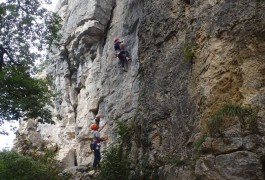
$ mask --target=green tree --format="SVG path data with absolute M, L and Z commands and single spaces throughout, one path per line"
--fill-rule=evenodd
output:
M 50 3 L 50 0 L 5 0 L 7 1 L 0 4 L 0 86 L 0 125 L 6 120 L 14 120 L 32 118 L 37 119 L 42 123 L 46 122 L 51 123 L 51 113 L 48 107 L 51 102 L 51 98 L 52 94 L 48 87 L 47 80 L 34 78 L 34 75 L 36 67 L 36 61 L 41 62 L 46 58 L 45 50 L 50 49 L 51 45 L 58 41 L 60 37 L 57 32 L 61 29 L 60 18 L 54 13 L 42 7 L 42 4 Z
M 49 166 L 53 165 L 53 155 L 52 157 L 48 155 L 47 157 L 44 155 L 40 157 L 23 156 L 19 154 L 14 151 L 3 151 L 1 152 L 0 153 L 0 179 L 5 180 L 57 180 L 61 179 L 58 175 L 59 172 Z M 42 160 L 45 159 L 45 161 Z

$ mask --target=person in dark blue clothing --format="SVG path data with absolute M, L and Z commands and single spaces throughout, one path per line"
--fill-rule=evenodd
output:
M 91 130 L 93 130 L 93 136 L 92 149 L 94 152 L 94 156 L 93 167 L 97 167 L 100 162 L 101 158 L 100 148 L 101 146 L 101 142 L 107 140 L 107 138 L 103 138 L 100 136 L 99 127 L 96 123 L 95 123 L 90 126 Z
M 117 37 L 115 38 L 114 39 L 114 47 L 115 51 L 120 50 L 120 44 L 124 41 L 120 41 L 118 37 Z
M 119 45 L 120 49 L 118 56 L 119 59 L 121 64 L 122 69 L 127 72 L 128 68 L 128 61 L 131 60 L 130 55 L 129 57 L 129 52 L 125 50 L 125 45 L 126 47 L 125 43 L 122 43 Z

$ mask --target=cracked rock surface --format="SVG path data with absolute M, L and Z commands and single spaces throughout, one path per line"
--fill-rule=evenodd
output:
M 103 130 L 102 134 L 110 136 L 108 142 L 103 144 L 102 148 L 115 141 L 117 136 L 112 120 L 119 119 L 131 125 L 134 130 L 129 157 L 131 171 L 137 179 L 200 180 L 239 180 L 264 179 L 265 155 L 265 59 L 265 3 L 251 0 L 232 1 L 218 0 L 129 0 L 125 1 L 111 0 L 61 0 L 58 5 L 58 11 L 63 19 L 63 24 L 61 46 L 52 54 L 47 73 L 53 80 L 53 90 L 57 93 L 53 110 L 55 125 L 33 125 L 38 133 L 37 137 L 53 147 L 57 147 L 58 156 L 63 168 L 71 168 L 75 166 L 83 166 L 91 163 L 93 156 L 89 146 L 90 142 L 86 138 L 92 135 L 89 127 L 97 114 L 101 114 L 101 125 L 109 121 L 109 126 Z M 258 108 L 255 131 L 250 130 L 250 124 L 246 124 L 244 117 L 223 117 L 224 124 L 213 135 L 207 131 L 206 125 L 213 114 L 227 104 L 237 104 L 241 106 Z M 118 59 L 114 57 L 113 37 L 120 37 L 126 44 L 132 60 L 129 64 L 128 72 L 124 72 L 119 66 Z M 206 133 L 207 137 L 198 144 L 198 139 Z M 30 138 L 29 131 L 24 128 L 26 134 L 25 138 Z

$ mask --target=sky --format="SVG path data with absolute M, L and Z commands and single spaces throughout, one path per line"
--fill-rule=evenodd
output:
M 43 6 L 45 7 L 51 11 L 54 11 L 54 9 L 58 1 L 59 0 L 51 0 L 52 2 L 52 4 L 51 5 L 47 5 Z M 0 3 L 7 1 L 5 0 L 0 0 Z
M 0 150 L 6 149 L 4 148 L 11 149 L 13 146 L 13 142 L 15 138 L 15 136 L 14 131 L 11 131 L 12 127 L 18 127 L 18 121 L 13 121 L 9 123 L 6 123 L 8 122 L 4 123 L 1 127 L 0 125 L 0 130 L 3 129 L 7 132 L 8 132 L 9 135 L 0 135 Z
M 59 0 L 52 0 L 52 4 L 51 5 L 47 5 L 43 6 L 45 7 L 51 11 L 54 11 L 54 9 L 58 1 Z
M 8 122 L 4 123 L 1 127 L 0 125 L 0 130 L 3 129 L 10 134 L 8 135 L 1 135 L 0 133 L 0 151 L 4 149 L 9 149 L 9 150 L 13 147 L 15 136 L 14 131 L 10 131 L 10 126 L 13 127 L 18 127 L 18 121 L 16 121 L 9 123 Z M 50 5 L 43 6 L 45 7 L 51 11 L 54 11 L 54 9 L 56 5 L 58 0 L 52 0 L 52 4 Z M 5 2 L 5 0 L 0 0 L 0 4 L 2 2 Z

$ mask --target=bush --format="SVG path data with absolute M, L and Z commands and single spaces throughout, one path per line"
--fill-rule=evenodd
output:
M 130 149 L 131 145 L 131 140 L 133 132 L 131 128 L 124 122 L 120 120 L 114 120 L 114 121 L 116 125 L 116 131 L 118 136 L 116 142 L 111 144 L 106 151 L 103 151 L 103 160 L 100 164 L 101 166 L 100 173 L 98 179 L 107 180 L 125 180 L 129 178 L 129 166 L 128 153 Z
M 106 150 L 108 151 L 104 151 L 103 154 L 104 159 L 101 163 L 101 167 L 100 174 L 98 178 L 98 179 L 103 180 L 124 180 L 128 179 L 129 173 L 129 167 L 128 158 L 122 156 L 122 150 L 119 144 L 113 144 Z
M 114 120 L 114 122 L 116 125 L 116 131 L 118 136 L 117 138 L 117 142 L 122 144 L 119 145 L 125 148 L 123 149 L 127 149 L 125 150 L 128 151 L 131 149 L 131 139 L 133 135 L 134 131 L 133 133 L 132 127 L 129 127 L 124 121 L 120 120 Z
M 49 175 L 50 174 L 54 176 L 56 176 L 60 173 L 59 172 L 57 168 L 56 159 L 55 161 L 56 152 L 55 152 L 51 150 L 46 149 L 44 154 L 32 154 L 30 155 L 34 160 L 39 162 L 40 164 L 44 165 Z
M 23 156 L 14 151 L 9 151 L 3 150 L 5 151 L 0 152 L 0 179 L 3 180 L 55 180 L 59 179 L 57 175 L 50 171 L 49 167 L 42 163 L 29 156 Z

